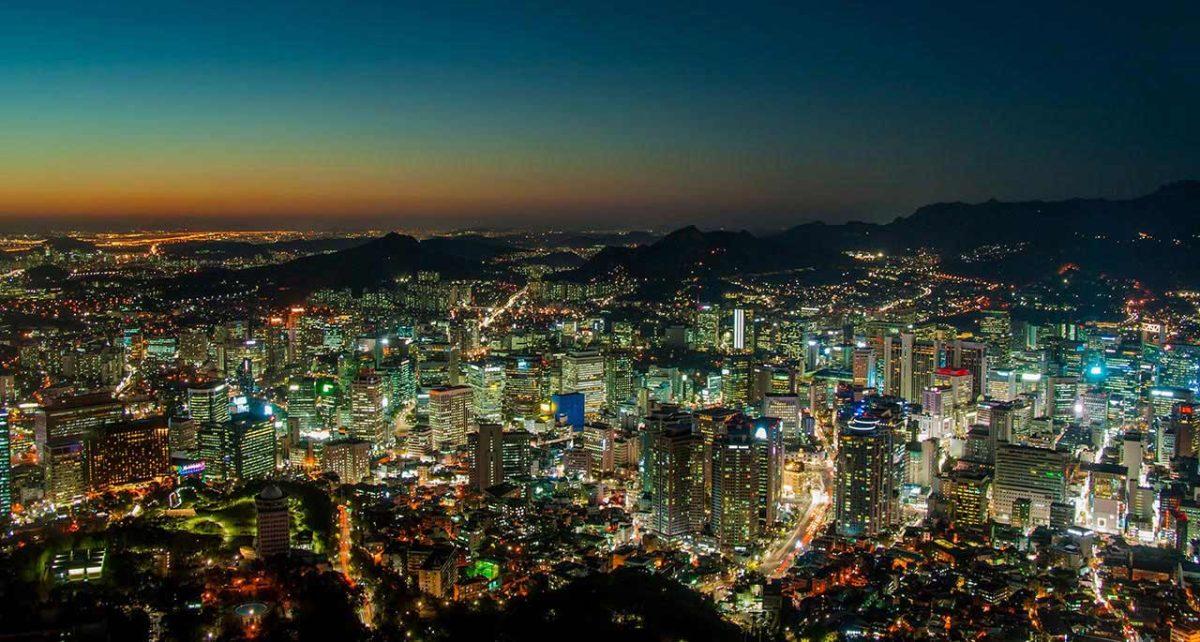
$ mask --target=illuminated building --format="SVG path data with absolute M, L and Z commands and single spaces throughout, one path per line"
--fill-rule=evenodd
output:
M 651 518 L 650 529 L 666 537 L 676 537 L 699 532 L 704 524 L 704 440 L 686 424 L 675 424 L 655 431 L 650 440 L 647 462 L 647 471 L 650 478 Z
M 287 495 L 277 485 L 269 484 L 255 497 L 256 517 L 256 526 L 255 549 L 260 557 L 267 557 L 287 553 L 290 548 L 290 514 Z
M 365 440 L 349 437 L 340 439 L 335 439 L 325 443 L 321 451 L 321 467 L 323 471 L 335 473 L 343 484 L 355 484 L 359 483 L 368 477 L 370 473 L 372 443 Z
M 941 493 L 948 503 L 952 525 L 956 528 L 969 528 L 982 526 L 988 522 L 989 498 L 991 479 L 986 468 L 975 466 L 962 466 L 947 473 L 941 480 Z
M 504 476 L 506 480 L 529 475 L 531 471 L 532 460 L 531 449 L 532 434 L 524 430 L 510 430 L 502 433 L 502 456 Z
M 996 453 L 995 478 L 993 490 L 992 513 L 995 520 L 1002 523 L 1012 523 L 1014 519 L 1014 503 L 1021 499 L 1029 503 L 1029 523 L 1035 525 L 1048 525 L 1050 506 L 1053 502 L 1063 501 L 1066 491 L 1066 461 L 1062 454 L 1053 450 L 1013 444 L 999 444 Z
M 503 419 L 507 421 L 521 423 L 527 420 L 534 420 L 542 414 L 540 406 L 544 399 L 542 384 L 543 369 L 541 359 L 533 356 L 513 356 L 506 359 L 504 395 L 502 406 Z
M 895 479 L 891 468 L 894 440 L 892 425 L 877 416 L 861 415 L 850 419 L 840 433 L 835 480 L 835 528 L 838 535 L 845 537 L 872 537 L 889 529 L 893 524 L 898 512 Z
M 7 522 L 11 515 L 13 498 L 12 493 L 12 468 L 11 464 L 12 444 L 9 420 L 9 412 L 7 408 L 0 408 L 0 524 Z
M 576 392 L 584 394 L 585 414 L 599 414 L 605 402 L 605 359 L 599 351 L 589 350 L 587 351 L 572 351 L 563 356 L 562 367 L 561 392 L 567 393 Z
M 477 421 L 497 423 L 503 421 L 503 405 L 505 389 L 505 368 L 499 363 L 490 361 L 481 363 L 467 363 L 466 368 L 466 380 L 472 391 L 472 415 Z
M 735 308 L 732 312 L 732 342 L 731 346 L 733 351 L 740 352 L 746 350 L 747 346 L 746 331 L 746 310 L 739 308 Z
M 605 407 L 614 415 L 622 403 L 631 400 L 634 396 L 634 378 L 633 361 L 629 354 L 622 352 L 612 352 L 606 354 L 605 375 Z
M 897 336 L 884 336 L 884 379 L 883 386 L 885 395 L 897 396 L 914 403 L 920 403 L 921 391 L 933 384 L 934 374 L 939 367 L 942 348 L 940 342 L 918 341 L 912 332 L 904 332 Z
M 762 416 L 778 418 L 784 440 L 790 442 L 794 442 L 800 437 L 801 423 L 801 418 L 804 406 L 799 395 L 793 394 L 783 394 L 769 393 L 763 396 L 760 412 Z
M 1071 422 L 1075 415 L 1075 405 L 1078 394 L 1078 377 L 1050 376 L 1043 379 L 1045 386 L 1045 398 L 1048 406 L 1046 414 L 1053 418 Z
M 444 451 L 454 450 L 465 445 L 468 426 L 471 419 L 470 412 L 470 404 L 472 397 L 471 387 L 462 385 L 433 388 L 429 393 L 429 421 L 435 448 Z
M 351 419 L 349 429 L 350 436 L 372 443 L 377 448 L 382 446 L 389 436 L 385 411 L 389 400 L 384 394 L 381 378 L 372 371 L 361 371 L 351 383 L 350 407 Z
M 89 485 L 93 490 L 102 491 L 117 486 L 146 481 L 164 476 L 169 472 L 170 460 L 168 426 L 164 416 L 139 420 L 105 424 L 94 429 L 86 441 L 88 463 Z
M 720 309 L 710 305 L 700 305 L 696 312 L 695 332 L 694 343 L 698 351 L 714 351 L 718 349 L 720 344 Z
M 124 413 L 123 404 L 106 392 L 65 398 L 48 404 L 38 410 L 35 419 L 35 437 L 38 449 L 43 455 L 46 479 L 46 495 L 53 501 L 61 503 L 68 502 L 81 498 L 87 490 L 86 439 L 100 426 L 120 421 Z
M 301 432 L 308 432 L 320 428 L 322 423 L 317 410 L 317 380 L 312 377 L 297 377 L 290 382 L 287 390 L 287 410 L 289 419 L 296 421 Z
M 992 357 L 995 364 L 1000 367 L 1009 366 L 1009 354 L 1012 341 L 1011 315 L 1006 310 L 985 310 L 981 312 L 980 327 L 980 334 L 987 346 L 988 354 Z
M 482 490 L 504 482 L 503 433 L 503 426 L 493 423 L 480 423 L 477 430 L 468 436 L 468 444 L 472 453 L 471 483 L 474 488 Z
M 228 385 L 223 382 L 209 382 L 190 386 L 187 390 L 187 403 L 190 416 L 200 424 L 209 423 L 223 423 L 229 421 L 230 417 Z
M 1094 463 L 1083 466 L 1089 475 L 1088 514 L 1088 527 L 1100 533 L 1116 535 L 1122 532 L 1124 524 L 1124 518 L 1127 513 L 1127 467 L 1115 464 Z
M 234 415 L 228 422 L 219 424 L 210 423 L 202 424 L 199 429 L 199 456 L 205 463 L 204 480 L 211 483 L 221 483 L 267 477 L 275 470 L 276 458 L 276 444 L 273 417 L 247 412 Z

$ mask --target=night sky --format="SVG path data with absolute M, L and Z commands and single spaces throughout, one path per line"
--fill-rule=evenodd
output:
M 0 207 L 5 225 L 180 226 L 535 226 L 588 227 L 700 225 L 761 228 L 814 220 L 887 220 L 931 201 L 1133 196 L 1174 180 L 1200 176 L 1200 3 L 883 3 L 785 7 L 751 4 L 545 2 L 504 5 L 442 3 L 192 2 L 10 2 L 0 4 Z

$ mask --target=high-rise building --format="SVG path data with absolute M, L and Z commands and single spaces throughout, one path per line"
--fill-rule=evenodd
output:
M 503 421 L 503 406 L 506 380 L 504 366 L 498 362 L 487 361 L 479 363 L 467 363 L 466 368 L 466 376 L 467 382 L 472 392 L 472 416 L 478 421 L 483 422 L 498 423 Z
M 531 472 L 532 459 L 531 450 L 532 434 L 524 430 L 512 430 L 503 432 L 502 439 L 502 454 L 504 479 L 509 480 L 524 476 L 528 476 Z
M 386 410 L 389 399 L 384 395 L 382 380 L 374 371 L 364 371 L 359 373 L 351 383 L 350 416 L 349 434 L 354 438 L 370 442 L 377 448 L 383 445 L 388 437 Z
M 85 441 L 86 445 L 90 489 L 101 491 L 128 484 L 147 481 L 166 475 L 169 469 L 170 457 L 168 435 L 169 431 L 166 418 L 161 416 L 138 420 L 105 424 L 94 429 Z
M 39 452 L 43 453 L 45 472 L 46 495 L 52 501 L 60 503 L 69 502 L 82 498 L 87 489 L 86 439 L 99 427 L 122 420 L 124 412 L 123 404 L 106 392 L 68 397 L 51 402 L 39 409 L 35 417 L 35 439 Z
M 269 484 L 255 497 L 256 515 L 256 527 L 255 550 L 261 558 L 287 553 L 290 548 L 290 514 L 287 495 L 277 485 Z
M 12 445 L 9 421 L 9 413 L 7 408 L 0 408 L 0 525 L 5 523 L 11 518 L 12 504 L 12 479 L 11 456 Z
M 433 436 L 435 448 L 445 451 L 454 450 L 465 445 L 468 427 L 471 419 L 470 410 L 472 391 L 470 386 L 445 386 L 431 389 L 429 393 L 429 421 Z
M 647 461 L 651 502 L 651 530 L 667 537 L 676 537 L 699 532 L 704 525 L 704 440 L 686 424 L 673 424 L 654 431 L 651 437 Z
M 598 414 L 603 407 L 605 400 L 605 361 L 601 352 L 593 350 L 567 352 L 562 358 L 562 367 L 561 392 L 567 393 L 576 392 L 584 395 L 585 410 L 587 414 Z
M 507 359 L 505 367 L 505 380 L 503 406 L 503 417 L 505 421 L 518 423 L 538 418 L 542 414 L 541 405 L 545 398 L 542 386 L 544 370 L 541 358 L 532 356 L 512 356 Z
M 272 416 L 263 417 L 251 412 L 234 414 L 228 422 L 202 424 L 199 429 L 200 457 L 205 462 L 204 479 L 212 484 L 263 478 L 274 472 L 276 460 L 276 442 Z
M 368 441 L 351 437 L 333 440 L 325 443 L 321 452 L 322 470 L 337 474 L 339 480 L 345 484 L 355 484 L 359 483 L 368 477 L 370 473 L 372 443 Z
M 229 421 L 230 417 L 229 398 L 229 386 L 223 382 L 196 383 L 187 388 L 187 403 L 190 416 L 200 424 L 209 423 L 223 423 Z
M 988 522 L 988 493 L 991 482 L 991 478 L 987 468 L 980 466 L 962 465 L 943 476 L 941 482 L 941 493 L 948 503 L 949 513 L 953 527 L 958 528 L 980 527 Z
M 1012 338 L 1011 318 L 1007 310 L 985 310 L 981 312 L 980 327 L 980 334 L 987 346 L 988 353 L 997 367 L 1007 367 L 1010 362 L 1009 355 Z
M 504 436 L 502 425 L 492 423 L 480 423 L 477 431 L 469 436 L 468 442 L 472 446 L 473 464 L 471 475 L 472 486 L 478 490 L 482 490 L 504 482 L 504 454 L 503 450 Z
M 796 394 L 783 394 L 769 393 L 763 396 L 760 414 L 765 417 L 773 417 L 779 419 L 783 437 L 787 442 L 795 442 L 800 436 L 801 418 L 804 407 L 800 396 Z
M 838 535 L 846 537 L 872 537 L 890 528 L 897 516 L 897 489 L 891 468 L 894 444 L 893 430 L 890 423 L 880 418 L 864 414 L 850 419 L 840 433 L 835 480 L 835 527 Z
M 747 349 L 746 312 L 743 308 L 735 308 L 732 312 L 732 341 L 731 346 L 733 350 L 739 352 Z
M 1063 454 L 1053 450 L 1013 444 L 1000 444 L 996 452 L 995 479 L 993 488 L 992 507 L 993 520 L 1003 523 L 1011 523 L 1014 518 L 1014 503 L 1022 499 L 1029 503 L 1029 521 L 1035 525 L 1049 524 L 1051 503 L 1064 500 L 1066 490 L 1066 462 Z

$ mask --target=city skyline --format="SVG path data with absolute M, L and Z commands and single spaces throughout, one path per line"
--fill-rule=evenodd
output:
M 1 12 L 3 81 L 11 93 L 0 114 L 9 125 L 0 191 L 0 222 L 14 228 L 218 228 L 260 221 L 270 228 L 642 227 L 784 227 L 808 221 L 890 220 L 931 202 L 1131 197 L 1172 181 L 1200 177 L 1195 109 L 1198 90 L 1187 72 L 1197 53 L 1187 34 L 1194 10 L 1171 6 L 1011 7 L 1004 8 L 870 7 L 828 9 L 673 5 L 506 8 L 362 4 L 342 9 L 308 2 L 245 7 L 157 5 L 150 12 L 131 5 L 6 6 Z

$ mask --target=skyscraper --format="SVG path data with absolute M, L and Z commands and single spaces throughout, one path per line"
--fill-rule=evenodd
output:
M 561 392 L 567 393 L 576 392 L 584 394 L 585 412 L 589 414 L 596 414 L 600 412 L 605 402 L 605 361 L 601 352 L 594 350 L 568 352 L 562 359 L 562 369 Z
M 445 386 L 431 389 L 429 395 L 429 420 L 435 448 L 445 451 L 450 451 L 465 445 L 468 426 L 470 419 L 470 403 L 473 395 L 470 386 L 458 386 Z
M 664 426 L 652 436 L 647 464 L 650 479 L 651 513 L 650 529 L 669 538 L 699 532 L 704 523 L 704 450 L 702 438 L 688 424 Z
M 840 433 L 835 482 L 835 527 L 838 535 L 846 537 L 872 537 L 890 528 L 896 516 L 897 507 L 895 481 L 890 468 L 893 448 L 893 431 L 891 426 L 881 418 L 864 415 L 850 419 Z
M 212 483 L 220 483 L 264 478 L 275 470 L 276 446 L 273 418 L 260 416 L 254 413 L 248 412 L 235 415 L 227 423 L 203 423 L 199 429 L 200 456 L 205 462 L 204 479 Z
M 9 413 L 7 408 L 0 408 L 0 524 L 7 522 L 11 516 L 12 504 L 11 438 L 9 419 Z
M 503 430 L 501 425 L 493 423 L 480 423 L 476 432 L 471 434 L 468 440 L 472 447 L 473 463 L 471 474 L 471 485 L 478 490 L 482 490 L 500 483 L 504 481 Z
M 384 394 L 382 382 L 379 376 L 373 371 L 363 371 L 352 381 L 350 405 L 351 416 L 349 435 L 355 438 L 370 442 L 377 448 L 384 444 L 388 436 L 387 424 L 385 412 L 388 400 Z
M 187 400 L 189 415 L 199 423 L 223 423 L 229 421 L 230 417 L 228 385 L 223 382 L 208 382 L 193 384 L 187 388 Z
M 472 415 L 477 421 L 497 423 L 503 421 L 503 406 L 505 390 L 505 367 L 498 362 L 487 361 L 479 363 L 467 363 L 466 368 L 466 374 L 467 382 L 472 391 Z
M 1000 444 L 996 452 L 995 479 L 993 489 L 992 508 L 993 518 L 1002 523 L 1011 523 L 1014 518 L 1014 503 L 1021 499 L 1029 503 L 1031 522 L 1036 525 L 1049 525 L 1051 503 L 1063 501 L 1066 490 L 1066 462 L 1062 453 L 1052 450 L 1012 444 Z

